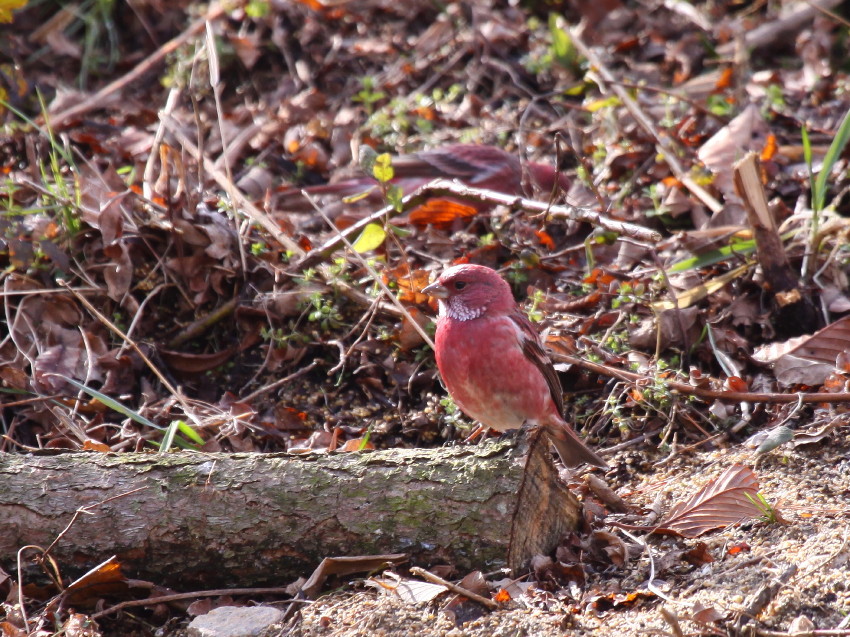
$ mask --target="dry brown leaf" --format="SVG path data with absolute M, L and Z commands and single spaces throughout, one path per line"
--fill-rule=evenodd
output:
M 366 572 L 375 570 L 389 564 L 396 565 L 406 562 L 408 558 L 406 554 L 386 554 L 382 555 L 375 555 L 325 558 L 315 570 L 302 588 L 302 592 L 310 599 L 314 598 L 327 578 L 332 575 L 339 575 L 343 576 L 358 572 Z
M 757 106 L 751 105 L 746 108 L 726 126 L 704 143 L 697 153 L 699 158 L 716 176 L 714 185 L 725 193 L 734 195 L 732 172 L 735 161 L 748 151 L 758 151 L 763 149 L 769 130 Z
M 442 593 L 449 589 L 444 585 L 399 577 L 393 573 L 388 573 L 381 577 L 374 577 L 366 580 L 365 584 L 385 593 L 396 594 L 404 602 L 411 605 L 416 605 L 430 602 Z
M 215 368 L 223 364 L 232 358 L 235 351 L 234 346 L 220 351 L 206 354 L 197 354 L 159 349 L 159 353 L 171 369 L 178 372 L 191 374 L 202 373 Z
M 813 386 L 821 385 L 835 369 L 837 359 L 850 351 L 850 316 L 845 316 L 811 335 L 797 337 L 781 343 L 774 343 L 756 350 L 753 354 L 754 359 L 767 363 L 774 363 L 774 368 L 777 379 L 785 385 L 802 384 Z
M 747 519 L 758 517 L 763 513 L 750 498 L 757 499 L 758 481 L 752 470 L 740 464 L 734 464 L 720 476 L 709 483 L 687 501 L 675 504 L 671 509 L 666 519 L 659 525 L 660 529 L 673 531 L 685 537 L 693 538 L 715 529 L 732 525 Z

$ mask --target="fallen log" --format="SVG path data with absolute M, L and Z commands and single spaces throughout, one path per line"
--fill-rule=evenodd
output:
M 398 449 L 360 453 L 291 455 L 284 454 L 128 453 L 123 454 L 67 453 L 49 456 L 0 454 L 0 566 L 14 573 L 16 552 L 26 544 L 45 548 L 59 538 L 50 553 L 67 575 L 79 574 L 115 554 L 126 576 L 171 585 L 202 587 L 280 584 L 309 573 L 324 557 L 406 552 L 415 565 L 453 564 L 462 572 L 472 569 L 523 568 L 534 554 L 549 552 L 566 532 L 576 526 L 581 505 L 559 480 L 546 444 L 526 443 L 505 440 L 482 445 L 434 449 Z M 76 510 L 88 507 L 64 533 Z

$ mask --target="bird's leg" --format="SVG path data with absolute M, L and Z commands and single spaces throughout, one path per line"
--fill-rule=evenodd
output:
M 486 433 L 486 427 L 479 423 L 473 431 L 464 439 L 463 443 L 471 443 L 484 433 Z

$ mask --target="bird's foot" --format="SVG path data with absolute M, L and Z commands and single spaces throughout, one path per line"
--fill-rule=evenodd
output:
M 471 443 L 477 439 L 485 433 L 487 428 L 484 425 L 478 424 L 474 430 L 464 439 L 463 443 Z

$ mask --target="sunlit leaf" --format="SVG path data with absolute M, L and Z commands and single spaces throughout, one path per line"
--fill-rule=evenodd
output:
M 9 23 L 13 22 L 13 16 L 12 11 L 23 8 L 27 4 L 28 0 L 0 0 L 0 23 Z
M 352 247 L 356 252 L 361 253 L 376 249 L 383 243 L 386 237 L 386 232 L 382 225 L 374 223 L 369 223 L 363 230 L 358 238 L 354 242 Z
M 740 464 L 731 465 L 720 477 L 711 481 L 687 501 L 676 503 L 671 509 L 666 519 L 660 524 L 660 528 L 675 531 L 685 537 L 694 538 L 711 530 L 732 525 L 748 519 L 761 517 L 763 511 L 753 503 L 758 496 L 758 480 L 752 470 Z
M 742 275 L 749 269 L 751 264 L 746 263 L 722 275 L 713 278 L 676 295 L 676 301 L 666 300 L 659 301 L 651 304 L 654 310 L 659 311 L 673 309 L 683 309 L 689 307 L 709 295 L 721 289 L 730 282 Z
M 456 219 L 468 219 L 477 214 L 478 210 L 472 206 L 466 205 L 456 201 L 447 199 L 429 199 L 426 203 L 412 210 L 409 215 L 410 223 L 417 226 L 431 225 L 443 229 L 450 229 Z
M 377 156 L 372 171 L 375 178 L 382 183 L 386 183 L 393 179 L 394 175 L 394 170 L 392 166 L 392 158 L 390 154 L 386 153 Z

